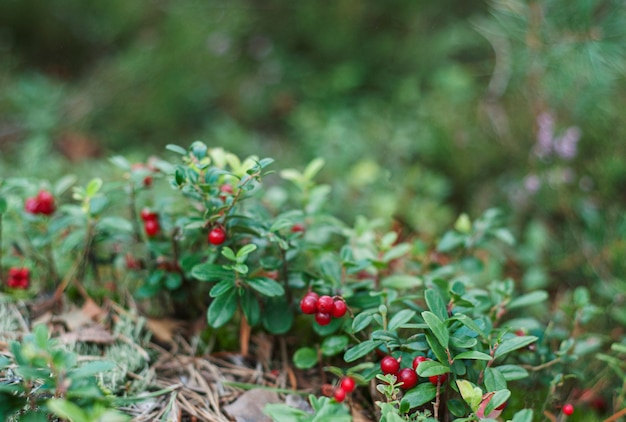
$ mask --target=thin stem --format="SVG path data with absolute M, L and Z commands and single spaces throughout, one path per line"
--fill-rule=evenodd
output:
M 435 401 L 433 411 L 434 409 L 434 418 L 439 421 L 439 410 L 441 395 L 441 378 L 437 376 L 436 400 Z

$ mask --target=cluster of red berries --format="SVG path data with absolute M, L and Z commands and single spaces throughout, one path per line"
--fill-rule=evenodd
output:
M 226 234 L 225 230 L 221 227 L 214 227 L 208 234 L 207 239 L 209 243 L 213 245 L 218 246 L 224 243 L 226 239 Z
M 347 395 L 354 391 L 356 387 L 356 383 L 354 379 L 347 376 L 342 378 L 338 386 L 334 391 L 333 398 L 338 402 L 343 402 Z
M 9 269 L 7 284 L 10 288 L 22 289 L 26 289 L 29 287 L 30 279 L 30 272 L 28 268 L 16 268 L 14 267 Z
M 41 190 L 37 196 L 33 197 L 27 198 L 25 202 L 25 209 L 28 213 L 35 214 L 40 214 L 49 216 L 55 212 L 56 208 L 55 201 L 53 195 L 49 192 L 45 190 Z
M 401 370 L 400 360 L 395 358 L 391 355 L 387 355 L 381 360 L 380 365 L 381 371 L 385 374 L 391 374 L 396 376 L 398 382 L 402 382 L 401 388 L 407 390 L 417 386 L 419 378 L 416 371 L 420 363 L 431 359 L 421 356 L 416 356 L 412 363 L 412 368 L 402 368 Z M 447 380 L 447 374 L 442 374 L 440 375 L 429 376 L 429 380 L 433 385 L 442 384 Z
M 157 235 L 160 231 L 160 226 L 158 217 L 158 213 L 153 212 L 146 208 L 144 208 L 141 212 L 140 216 L 144 223 L 144 229 L 148 237 L 153 237 Z
M 332 317 L 339 318 L 343 317 L 347 311 L 347 306 L 343 298 L 337 297 L 334 298 L 327 295 L 320 296 L 314 292 L 309 292 L 300 300 L 300 309 L 305 314 L 315 314 L 315 319 L 318 324 L 322 326 L 327 325 L 331 322 Z

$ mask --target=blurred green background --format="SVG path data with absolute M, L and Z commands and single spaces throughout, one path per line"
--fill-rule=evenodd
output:
M 165 1 L 4 0 L 0 5 L 0 177 L 16 174 L 53 179 L 66 172 L 108 172 L 107 156 L 122 153 L 143 161 L 147 155 L 163 154 L 166 143 L 188 144 L 196 138 L 242 155 L 272 156 L 278 160 L 278 168 L 303 166 L 316 156 L 327 161 L 320 178 L 333 185 L 335 213 L 349 220 L 359 214 L 392 218 L 424 237 L 438 236 L 462 211 L 474 216 L 493 205 L 506 210 L 521 243 L 519 260 L 526 268 L 524 286 L 533 287 L 609 283 L 601 289 L 616 316 L 626 324 L 626 313 L 617 311 L 616 292 L 624 292 L 626 153 L 624 114 L 626 107 L 626 13 L 623 1 L 565 0 L 513 1 L 416 0 L 303 2 L 281 0 Z

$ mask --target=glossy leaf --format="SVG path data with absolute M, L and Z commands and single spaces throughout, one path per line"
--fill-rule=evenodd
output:
M 214 299 L 211 303 L 207 312 L 207 318 L 209 325 L 215 328 L 221 327 L 229 321 L 233 316 L 237 308 L 237 294 L 236 289 L 230 289 Z
M 421 315 L 439 343 L 444 349 L 448 348 L 449 340 L 449 334 L 444 323 L 433 313 L 429 311 L 424 311 Z

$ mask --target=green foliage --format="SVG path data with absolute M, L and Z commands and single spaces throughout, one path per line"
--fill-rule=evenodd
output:
M 10 381 L 3 384 L 0 390 L 0 415 L 5 421 L 20 414 L 20 420 L 48 420 L 48 414 L 76 422 L 105 421 L 130 421 L 129 417 L 115 410 L 113 397 L 106 395 L 100 386 L 98 375 L 111 369 L 112 363 L 105 361 L 94 361 L 81 365 L 77 365 L 77 357 L 74 353 L 63 350 L 54 340 L 49 339 L 49 333 L 45 326 L 37 325 L 32 334 L 25 336 L 21 342 L 10 343 L 11 358 L 3 357 L 0 363 L 0 374 Z

